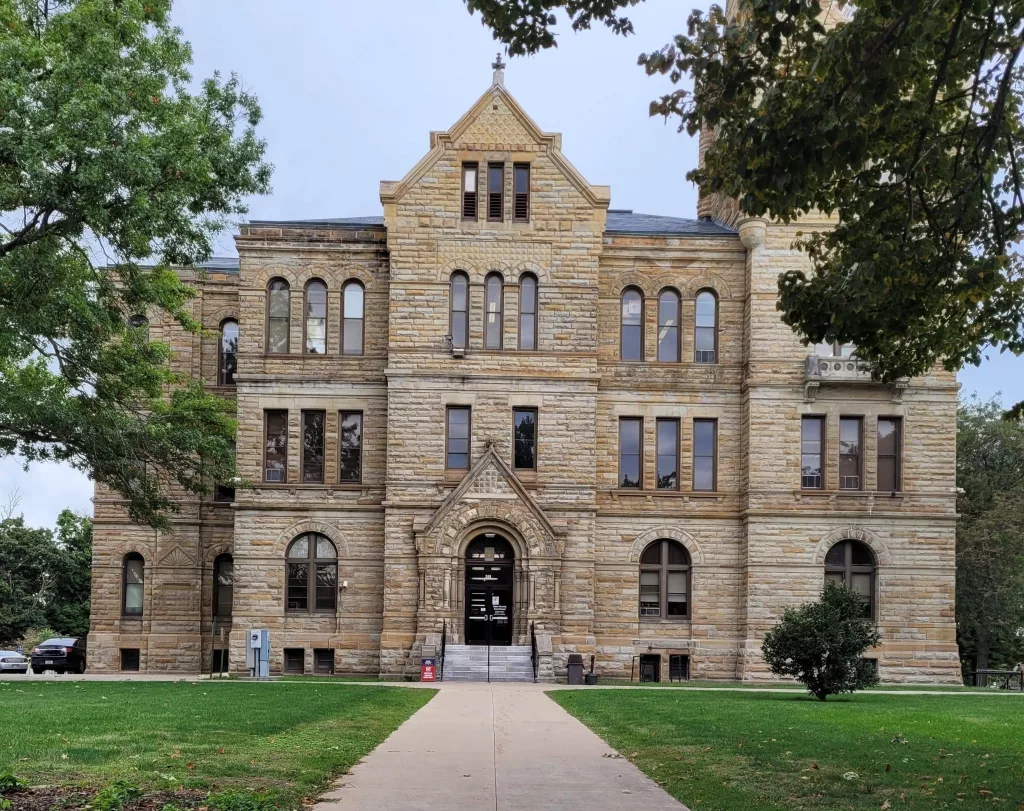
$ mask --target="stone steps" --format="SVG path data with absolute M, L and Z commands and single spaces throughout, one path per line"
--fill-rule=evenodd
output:
M 488 652 L 486 646 L 449 645 L 446 649 L 443 677 L 444 681 L 488 681 Z M 490 648 L 490 680 L 508 682 L 533 682 L 533 666 L 530 658 L 531 650 L 529 646 L 503 646 Z

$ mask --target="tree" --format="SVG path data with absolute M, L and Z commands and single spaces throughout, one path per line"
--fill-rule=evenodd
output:
M 1024 481 L 1024 424 L 1003 418 L 998 400 L 974 401 L 961 405 L 958 416 L 957 451 L 958 510 L 961 516 L 957 531 L 957 620 L 958 638 L 964 670 L 1014 666 L 1024 658 Z
M 762 653 L 772 673 L 782 676 L 791 676 L 803 683 L 812 694 L 823 702 L 829 696 L 872 686 L 878 682 L 877 670 L 872 662 L 863 658 L 864 651 L 880 642 L 880 635 L 863 615 L 863 601 L 858 593 L 846 585 L 829 582 L 825 583 L 820 600 L 797 608 L 786 608 L 782 618 L 766 635 L 762 645 Z
M 651 104 L 651 115 L 675 116 L 689 133 L 715 132 L 702 167 L 687 174 L 706 193 L 733 197 L 745 214 L 789 221 L 814 210 L 836 216 L 836 228 L 803 234 L 795 243 L 810 259 L 811 271 L 790 270 L 780 278 L 780 307 L 784 320 L 812 341 L 852 342 L 880 380 L 921 374 L 941 362 L 949 371 L 979 360 L 986 344 L 1024 353 L 1024 259 L 1016 249 L 1024 222 L 1024 67 L 1024 6 L 1017 0 L 858 1 L 843 12 L 847 0 L 741 0 L 736 18 L 729 21 L 719 6 L 690 14 L 687 32 L 639 60 L 649 74 L 666 74 L 674 85 L 691 75 L 693 91 L 677 88 Z M 576 31 L 599 21 L 625 36 L 634 28 L 618 11 L 637 4 L 634 0 L 464 0 L 515 56 L 555 45 L 556 8 L 567 13 Z M 823 26 L 823 8 L 836 25 Z
M 234 75 L 225 81 L 217 74 L 190 92 L 190 48 L 170 22 L 170 0 L 0 0 L 0 285 L 0 455 L 19 454 L 28 461 L 52 459 L 86 471 L 127 499 L 130 517 L 160 526 L 175 507 L 171 485 L 196 493 L 233 476 L 231 405 L 171 373 L 169 345 L 148 339 L 147 330 L 128 326 L 131 316 L 148 314 L 196 333 L 201 327 L 188 312 L 193 290 L 181 281 L 171 266 L 196 264 L 210 256 L 213 236 L 245 210 L 244 198 L 268 191 L 270 168 L 263 160 L 265 145 L 254 133 L 262 112 Z
M 13 504 L 0 519 L 0 646 L 15 643 L 33 629 L 48 628 L 55 634 L 69 636 L 83 636 L 88 633 L 91 583 L 91 553 L 92 521 L 65 509 L 60 513 L 56 535 L 48 529 L 26 527 L 23 517 L 13 517 Z

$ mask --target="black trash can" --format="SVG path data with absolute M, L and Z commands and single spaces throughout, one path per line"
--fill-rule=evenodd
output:
M 569 654 L 567 665 L 567 683 L 570 685 L 579 685 L 583 684 L 583 659 L 581 654 Z

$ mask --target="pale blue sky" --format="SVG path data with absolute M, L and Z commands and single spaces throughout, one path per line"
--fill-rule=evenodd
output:
M 341 0 L 285 4 L 277 0 L 175 0 L 174 19 L 193 46 L 197 79 L 216 71 L 237 72 L 262 103 L 265 119 L 259 131 L 269 143 L 269 159 L 275 166 L 272 194 L 250 202 L 252 219 L 335 217 L 380 214 L 379 180 L 399 180 L 429 149 L 429 131 L 448 129 L 491 83 L 491 64 L 499 48 L 477 17 L 469 17 L 461 0 Z M 696 191 L 684 176 L 696 163 L 696 143 L 670 123 L 647 117 L 648 102 L 671 88 L 666 78 L 648 78 L 635 62 L 640 51 L 656 49 L 685 28 L 693 4 L 684 0 L 650 0 L 632 12 L 637 35 L 624 40 L 600 28 L 577 36 L 566 30 L 558 48 L 531 58 L 512 59 L 506 71 L 506 85 L 543 130 L 563 133 L 563 151 L 591 183 L 611 185 L 613 207 L 665 215 L 695 217 Z M 83 474 L 53 465 L 37 465 L 24 473 L 15 459 L 0 460 L 0 502 L 17 490 L 27 522 L 51 526 L 63 506 L 91 514 L 91 484 Z M 1007 403 L 1024 399 L 1024 360 L 991 354 L 994 359 L 960 374 L 965 391 L 988 397 L 1001 390 Z M 231 238 L 223 236 L 216 252 L 234 254 Z

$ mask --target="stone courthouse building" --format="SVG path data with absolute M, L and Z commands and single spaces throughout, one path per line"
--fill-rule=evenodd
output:
M 90 670 L 164 672 L 245 671 L 247 630 L 270 630 L 270 671 L 418 677 L 421 655 L 446 644 L 538 645 L 541 679 L 563 678 L 568 653 L 594 654 L 601 677 L 769 679 L 758 648 L 785 608 L 816 598 L 827 578 L 858 588 L 883 640 L 873 652 L 883 681 L 959 681 L 954 623 L 955 435 L 958 384 L 944 371 L 892 385 L 876 384 L 846 346 L 806 347 L 776 312 L 778 274 L 807 261 L 790 247 L 798 228 L 828 227 L 826 220 L 786 226 L 743 217 L 728 201 L 702 196 L 696 220 L 610 209 L 611 191 L 582 177 L 563 153 L 561 135 L 542 132 L 504 87 L 500 61 L 492 85 L 450 130 L 430 133 L 429 150 L 402 180 L 381 182 L 382 217 L 247 223 L 236 237 L 239 258 L 181 272 L 199 291 L 191 306 L 211 335 L 186 335 L 151 313 L 150 336 L 174 343 L 176 366 L 237 403 L 237 483 L 201 500 L 188 500 L 165 532 L 131 524 L 111 494 L 97 489 Z

